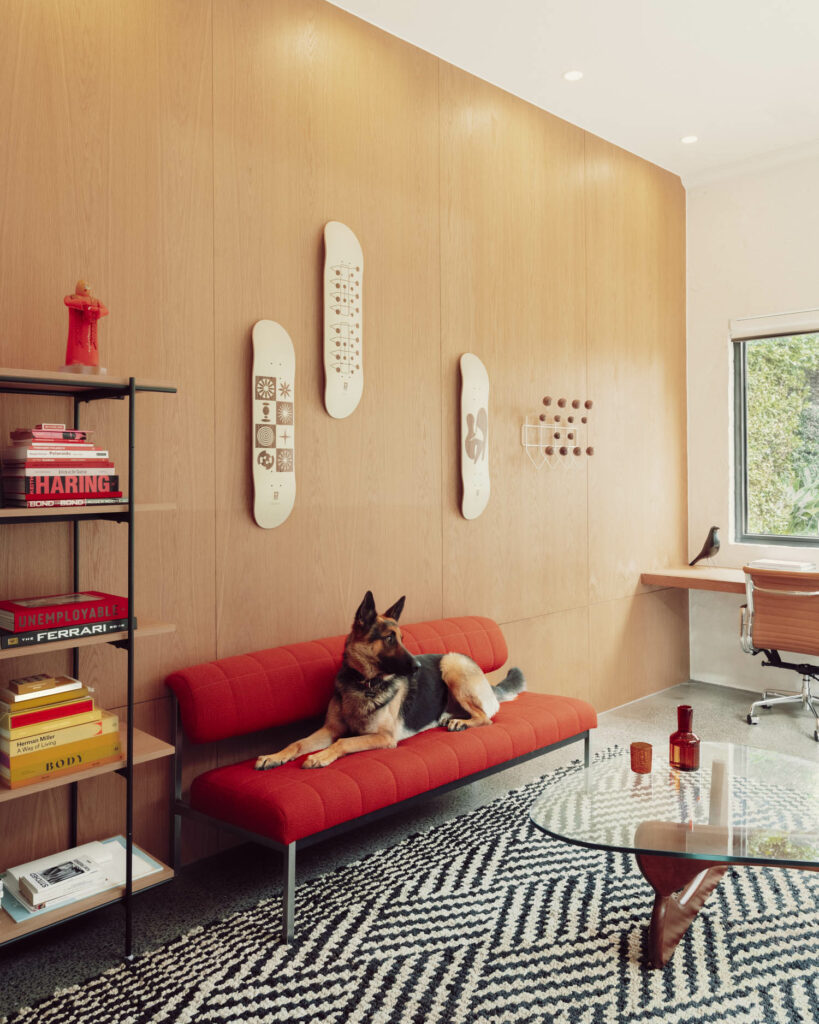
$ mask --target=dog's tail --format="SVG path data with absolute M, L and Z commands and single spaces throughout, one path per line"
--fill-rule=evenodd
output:
M 524 676 L 519 668 L 513 667 L 509 671 L 506 677 L 494 686 L 494 692 L 498 701 L 501 702 L 513 700 L 519 693 L 525 689 L 526 684 Z

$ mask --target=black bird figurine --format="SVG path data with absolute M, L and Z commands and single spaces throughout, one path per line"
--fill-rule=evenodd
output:
M 702 559 L 713 557 L 720 550 L 719 528 L 716 526 L 712 526 L 701 550 L 697 556 L 688 564 L 692 566 Z

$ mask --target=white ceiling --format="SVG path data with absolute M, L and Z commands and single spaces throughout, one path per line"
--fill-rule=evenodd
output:
M 756 163 L 782 162 L 819 149 L 819 0 L 331 0 L 335 5 L 550 112 L 680 175 L 688 187 Z M 571 84 L 561 77 L 570 68 L 584 71 L 583 80 Z M 681 136 L 694 134 L 700 141 L 683 146 Z

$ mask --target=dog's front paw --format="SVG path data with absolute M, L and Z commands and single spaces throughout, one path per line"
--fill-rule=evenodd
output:
M 454 718 L 450 718 L 446 723 L 446 727 L 448 731 L 462 731 L 467 728 L 466 721 L 462 719 Z
M 285 759 L 279 754 L 271 754 L 267 755 L 262 755 L 257 758 L 254 767 L 257 770 L 265 770 L 273 768 L 285 763 Z
M 332 763 L 336 758 L 333 756 L 329 756 L 323 751 L 311 754 L 307 757 L 302 764 L 302 768 L 306 769 L 319 768 L 325 767 Z

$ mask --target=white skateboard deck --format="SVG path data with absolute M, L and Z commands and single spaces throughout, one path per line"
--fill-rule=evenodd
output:
M 325 408 L 333 418 L 344 418 L 350 415 L 359 404 L 363 391 L 363 253 L 356 235 L 341 222 L 331 221 L 325 225 L 324 310 Z
M 462 515 L 469 520 L 477 518 L 487 506 L 490 495 L 488 407 L 489 409 L 489 379 L 485 366 L 479 358 L 471 353 L 465 353 L 460 357 L 461 380 L 461 474 L 463 487 L 462 500 Z
M 260 527 L 268 529 L 281 525 L 288 517 L 294 506 L 296 491 L 294 448 L 295 353 L 292 342 L 286 330 L 278 323 L 268 320 L 259 320 L 252 329 L 253 361 L 251 382 L 253 443 L 252 452 L 252 468 L 254 488 L 254 518 Z

